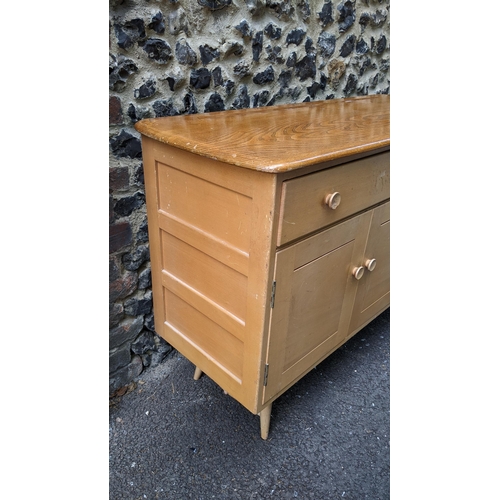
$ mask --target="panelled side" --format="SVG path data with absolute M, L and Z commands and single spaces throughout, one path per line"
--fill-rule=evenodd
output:
M 271 250 L 272 216 L 274 204 L 274 176 L 219 163 L 157 142 L 146 141 L 151 151 L 148 157 L 147 196 L 150 237 L 155 232 L 155 253 L 152 248 L 152 272 L 154 284 L 155 325 L 158 333 L 237 400 L 253 412 L 257 411 L 257 393 L 261 367 L 260 363 L 269 284 L 268 267 L 264 264 Z

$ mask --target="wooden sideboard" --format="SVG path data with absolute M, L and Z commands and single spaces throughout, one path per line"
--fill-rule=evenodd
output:
M 155 322 L 156 332 L 194 364 L 196 380 L 203 372 L 253 414 L 260 414 L 262 439 L 268 436 L 272 402 L 389 306 L 390 96 L 378 95 L 142 120 L 135 125 L 142 137 L 151 262 Z

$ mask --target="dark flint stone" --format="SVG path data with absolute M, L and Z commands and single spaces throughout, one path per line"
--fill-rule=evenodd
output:
M 286 65 L 288 67 L 294 67 L 297 63 L 297 56 L 296 52 L 292 52 L 288 58 Z
M 209 46 L 205 44 L 204 46 L 199 46 L 200 56 L 201 54 L 201 60 L 203 65 L 206 65 L 215 59 L 217 59 L 220 55 L 219 51 L 217 49 L 210 47 Z
M 298 86 L 292 89 L 289 89 L 288 95 L 294 100 L 296 100 L 299 96 L 302 91 L 301 87 Z
M 368 44 L 366 42 L 362 37 L 357 43 L 356 46 L 356 53 L 360 54 L 364 54 L 368 52 L 369 50 Z
M 147 53 L 149 58 L 154 60 L 159 63 L 164 63 L 168 62 L 171 57 L 171 48 L 164 40 L 151 38 L 147 40 L 143 46 L 143 50 Z
M 144 320 L 144 327 L 153 332 L 154 332 L 154 314 L 149 314 L 151 315 L 145 315 Z
M 213 11 L 221 9 L 226 7 L 232 3 L 232 0 L 198 0 L 198 4 L 204 7 L 206 7 Z
M 185 113 L 189 114 L 195 114 L 198 112 L 194 96 L 190 93 L 187 93 L 184 98 Z
M 288 87 L 290 82 L 292 78 L 292 74 L 291 70 L 285 71 L 285 70 L 280 73 L 280 74 L 278 78 L 278 82 L 279 82 L 282 88 L 284 88 Z
M 317 93 L 320 89 L 321 87 L 320 83 L 316 82 L 312 82 L 314 83 L 309 87 L 307 87 L 307 91 L 311 98 L 315 98 L 315 97 Z
M 135 354 L 142 355 L 147 353 L 147 351 L 153 351 L 156 347 L 154 339 L 154 334 L 151 332 L 146 330 L 131 344 L 131 349 Z
M 114 155 L 118 157 L 142 158 L 142 154 L 141 143 L 140 139 L 139 139 L 123 129 L 122 129 L 119 134 L 115 136 L 110 139 L 110 143 L 111 149 Z
M 175 54 L 177 59 L 180 64 L 185 65 L 194 66 L 197 62 L 197 56 L 193 49 L 189 45 L 185 40 L 183 43 L 179 41 L 176 43 Z
M 137 316 L 141 315 L 148 314 L 152 311 L 152 292 L 146 292 L 142 298 L 137 298 L 133 297 L 128 299 L 124 302 L 124 309 L 125 313 L 131 316 Z
M 135 42 L 144 40 L 146 38 L 145 27 L 144 22 L 140 19 L 133 19 L 122 24 L 115 24 L 114 27 L 118 46 L 123 49 L 127 49 L 131 47 Z
M 372 66 L 371 59 L 369 58 L 365 58 L 359 69 L 359 75 L 362 76 L 366 70 L 370 68 Z
M 313 44 L 313 42 L 311 38 L 309 37 L 307 37 L 305 45 L 306 53 L 311 54 L 316 53 L 316 50 Z
M 342 46 L 340 52 L 340 56 L 345 57 L 346 57 L 353 51 L 355 44 L 356 39 L 355 35 L 350 35 L 346 40 Z
M 134 97 L 137 99 L 145 99 L 151 97 L 156 91 L 156 82 L 151 79 L 147 81 L 137 89 L 134 90 Z
M 144 194 L 140 192 L 137 192 L 133 195 L 124 197 L 116 201 L 114 208 L 115 213 L 121 217 L 125 217 L 131 215 L 132 212 L 145 204 L 145 198 Z
M 259 61 L 260 56 L 263 46 L 263 31 L 260 31 L 255 34 L 255 36 L 252 41 L 252 46 L 253 60 L 255 61 Z
M 336 41 L 335 36 L 326 32 L 322 32 L 318 38 L 318 45 L 320 49 L 320 55 L 327 59 L 331 57 L 335 51 Z
M 215 87 L 222 86 L 223 84 L 223 80 L 221 67 L 219 66 L 212 71 L 212 75 Z
M 275 105 L 278 100 L 282 99 L 282 98 L 284 94 L 284 90 L 282 89 L 280 89 L 268 102 L 266 105 L 267 106 L 271 106 Z
M 327 83 L 327 78 L 325 74 L 323 73 L 321 73 L 320 82 L 320 87 L 323 91 L 326 87 Z
M 302 41 L 303 40 L 306 33 L 306 32 L 299 28 L 299 29 L 292 30 L 287 36 L 286 40 L 286 44 L 287 46 L 291 44 L 299 45 Z
M 197 89 L 204 89 L 210 87 L 211 76 L 211 72 L 206 68 L 199 68 L 201 69 L 191 71 L 190 81 L 190 85 Z
M 173 105 L 172 99 L 167 100 L 161 100 L 155 101 L 152 105 L 156 117 L 175 116 L 180 114 L 179 110 Z
M 134 62 L 130 59 L 125 58 L 120 55 L 117 60 L 114 57 L 109 67 L 109 89 L 119 91 L 123 89 L 129 76 L 133 73 L 138 71 L 138 68 Z
M 147 25 L 149 29 L 153 29 L 156 33 L 161 34 L 165 33 L 165 26 L 163 13 L 159 12 L 153 16 L 151 23 Z
M 353 74 L 351 73 L 348 77 L 346 85 L 343 90 L 344 94 L 347 96 L 351 94 L 355 91 L 358 81 L 357 77 Z
M 265 106 L 268 100 L 270 92 L 267 90 L 262 90 L 264 91 L 257 92 L 253 97 L 253 108 Z
M 281 54 L 281 47 L 277 46 L 272 48 L 269 44 L 267 47 L 266 45 L 266 51 L 268 55 L 267 58 L 270 62 L 279 64 L 283 64 L 285 60 L 284 59 Z
M 299 78 L 300 81 L 304 81 L 307 77 L 314 78 L 316 73 L 315 55 L 311 54 L 308 54 L 295 65 L 296 74 Z
M 262 85 L 266 83 L 274 81 L 274 70 L 272 66 L 270 66 L 267 68 L 262 72 L 255 75 L 253 79 L 253 82 L 259 85 Z
M 244 109 L 249 108 L 250 104 L 250 98 L 248 94 L 248 90 L 246 85 L 241 85 L 239 88 L 238 93 L 236 97 L 231 106 L 231 109 Z
M 332 15 L 333 11 L 331 2 L 328 2 L 323 5 L 322 11 L 319 13 L 319 17 L 321 21 L 322 26 L 324 27 L 334 22 Z
M 276 40 L 280 38 L 282 33 L 282 29 L 273 23 L 269 23 L 265 28 L 264 31 L 267 35 L 269 37 L 272 39 Z
M 348 0 L 341 4 L 336 9 L 341 13 L 338 20 L 339 26 L 339 32 L 342 33 L 346 31 L 354 24 L 355 18 L 355 11 L 353 1 Z
M 231 80 L 227 80 L 226 84 L 225 85 L 226 93 L 227 95 L 231 94 L 234 89 L 235 85 L 235 82 Z
M 172 76 L 170 76 L 166 78 L 166 80 L 169 86 L 169 89 L 172 91 L 174 91 L 175 85 L 177 83 L 176 79 Z
M 382 54 L 385 49 L 387 45 L 387 40 L 385 36 L 383 34 L 379 39 L 376 44 L 375 52 L 378 54 Z
M 137 270 L 140 266 L 150 258 L 149 249 L 148 245 L 141 245 L 134 250 L 128 253 L 125 253 L 122 257 L 122 263 L 126 270 L 133 271 Z
M 252 37 L 253 32 L 252 31 L 247 21 L 243 20 L 244 21 L 241 21 L 239 25 L 235 27 L 236 30 L 240 32 L 243 37 L 247 37 L 248 38 Z
M 149 242 L 148 227 L 147 217 L 148 216 L 144 215 L 144 219 L 142 223 L 140 224 L 139 229 L 136 235 L 137 242 Z
M 133 167 L 132 174 L 132 181 L 131 185 L 139 186 L 139 187 L 143 188 L 144 186 L 144 174 L 143 163 L 140 164 L 140 165 Z
M 213 93 L 208 100 L 205 105 L 205 112 L 223 111 L 225 109 L 224 102 L 221 96 L 217 93 Z
M 275 11 L 277 16 L 281 19 L 282 15 L 284 15 L 286 19 L 290 17 L 294 14 L 295 8 L 294 8 L 291 0 L 284 0 L 280 1 L 272 0 L 266 0 L 266 7 L 267 7 Z

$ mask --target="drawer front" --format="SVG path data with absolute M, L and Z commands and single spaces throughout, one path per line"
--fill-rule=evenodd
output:
M 390 153 L 388 151 L 372 156 L 357 160 L 301 177 L 285 181 L 282 188 L 282 194 L 281 213 L 278 232 L 278 246 L 282 245 L 341 220 L 382 201 L 389 199 L 390 193 Z M 326 203 L 330 200 L 334 209 Z

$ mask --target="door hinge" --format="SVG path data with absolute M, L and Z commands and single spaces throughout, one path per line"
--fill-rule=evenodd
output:
M 265 366 L 264 373 L 264 379 L 263 386 L 267 386 L 268 379 L 269 365 L 270 364 L 266 364 Z
M 275 299 L 276 285 L 276 281 L 273 281 L 272 289 L 271 294 L 271 299 L 270 308 L 274 308 Z

